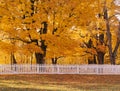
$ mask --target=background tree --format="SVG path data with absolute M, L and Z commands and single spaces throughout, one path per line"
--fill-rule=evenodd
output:
M 111 64 L 115 64 L 115 58 L 117 54 L 117 52 L 119 45 L 119 41 L 118 36 L 119 35 L 115 36 L 114 35 L 117 35 L 115 33 L 117 26 L 118 26 L 120 25 L 114 26 L 116 25 L 118 20 L 117 20 L 115 16 L 116 14 L 115 15 L 115 10 L 119 10 L 115 8 L 116 6 L 113 1 L 114 0 L 105 0 L 101 1 L 99 0 L 94 2 L 96 2 L 96 4 L 94 4 L 94 7 L 96 7 L 94 12 L 95 12 L 97 13 L 93 13 L 92 16 L 97 19 L 98 17 L 99 19 L 99 21 L 97 20 L 91 22 L 93 22 L 89 28 L 91 29 L 97 30 L 97 34 L 96 32 L 94 34 L 94 32 L 91 34 L 99 35 L 98 38 L 99 38 L 98 41 L 96 48 L 95 48 L 97 53 L 98 63 L 103 64 L 104 62 L 104 57 L 105 53 L 104 50 L 106 45 L 108 47 L 109 57 L 110 55 L 110 60 Z M 100 24 L 98 27 L 97 23 L 98 24 L 97 22 L 95 25 L 95 21 L 99 22 L 100 21 L 103 23 L 101 24 L 99 23 Z M 114 38 L 114 43 L 112 43 L 113 39 L 112 35 L 113 36 L 115 37 Z M 105 33 L 106 31 L 106 35 L 105 37 Z M 94 37 L 93 35 L 90 36 Z M 92 31 L 94 30 L 90 30 Z
M 113 41 L 112 43 L 113 38 L 112 40 L 112 34 L 110 30 L 113 30 L 109 27 L 111 27 L 110 22 L 110 18 L 113 16 L 115 16 L 115 14 L 111 16 L 112 15 L 108 15 L 109 13 L 109 7 L 111 6 L 107 6 L 111 4 L 111 3 L 114 4 L 112 2 L 114 1 L 110 0 L 108 1 L 110 2 L 104 1 L 104 5 L 103 9 L 104 17 L 106 25 L 106 33 L 108 41 L 108 47 L 110 59 L 111 64 L 116 64 L 115 58 L 116 60 L 117 51 L 119 47 L 120 41 L 118 37 L 120 36 L 115 37 L 117 38 L 116 41 L 114 49 L 112 46 L 113 46 Z M 120 26 L 118 23 L 118 31 L 119 31 L 119 26 Z M 112 10 L 112 9 L 111 8 L 111 10 Z M 119 32 L 118 32 L 118 33 L 119 33 Z
M 6 42 L 14 40 L 14 43 L 12 42 L 17 49 L 14 53 L 19 52 L 25 53 L 30 55 L 34 54 L 36 59 L 36 63 L 42 64 L 45 63 L 45 58 L 49 58 L 51 59 L 53 64 L 57 63 L 57 59 L 63 56 L 69 56 L 73 54 L 76 55 L 76 54 L 80 56 L 81 57 L 82 52 L 85 52 L 88 57 L 89 55 L 88 61 L 89 60 L 91 60 L 89 58 L 93 58 L 93 63 L 97 63 L 96 58 L 99 64 L 103 64 L 104 62 L 104 56 L 109 52 L 111 63 L 111 64 L 115 64 L 115 61 L 112 60 L 115 59 L 119 45 L 119 37 L 117 37 L 116 38 L 114 30 L 118 29 L 118 33 L 119 35 L 119 30 L 117 27 L 119 26 L 116 18 L 114 12 L 117 5 L 115 6 L 112 0 L 102 0 L 104 1 L 96 0 L 98 1 L 92 0 L 39 0 L 15 0 L 17 1 L 9 0 L 1 0 L 0 3 L 0 27 L 2 39 L 1 40 L 3 43 L 3 39 L 7 41 Z M 71 35 L 76 32 L 83 33 L 80 37 L 75 39 L 76 38 Z M 84 47 L 82 51 L 79 47 L 79 43 Z M 112 43 L 113 40 L 111 36 L 115 36 L 114 38 L 116 43 Z M 108 49 L 106 49 L 106 46 L 108 46 Z M 104 34 L 107 33 L 107 35 Z M 74 35 L 77 36 L 77 34 Z M 11 42 L 8 43 L 11 44 Z M 16 58 L 18 57 L 13 57 Z

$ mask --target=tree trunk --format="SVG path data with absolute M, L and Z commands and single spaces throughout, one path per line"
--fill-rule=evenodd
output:
M 106 55 L 102 52 L 97 52 L 97 56 L 98 64 L 104 64 L 104 55 Z
M 57 64 L 57 62 L 58 58 L 52 58 L 52 64 Z
M 45 45 L 45 41 L 43 40 L 41 40 L 41 46 L 40 46 L 43 51 L 43 55 L 42 53 L 35 53 L 36 59 L 37 64 L 44 64 L 45 62 L 46 50 L 47 46 Z
M 108 11 L 106 6 L 106 2 L 104 8 L 104 18 L 106 22 L 106 33 L 108 40 L 108 44 L 109 56 L 111 64 L 116 64 L 115 61 L 114 56 L 113 58 L 112 47 L 112 39 L 110 29 L 109 19 L 108 15 Z
M 116 64 L 116 60 L 117 52 L 119 48 L 120 44 L 120 23 L 119 21 L 118 31 L 117 40 L 114 50 L 112 54 L 112 64 L 116 65 L 114 64 Z
M 91 58 L 88 58 L 88 64 L 96 64 L 97 63 L 96 60 L 96 55 L 95 54 L 91 54 Z M 92 48 L 93 47 L 93 43 L 91 39 L 90 39 L 87 44 L 88 49 L 89 48 Z
M 37 64 L 44 64 L 45 63 L 44 56 L 43 54 L 39 53 L 35 53 L 36 61 Z
M 94 57 L 92 58 L 88 58 L 88 64 L 97 64 L 96 59 L 96 55 L 91 55 Z
M 105 52 L 104 52 L 101 50 L 97 49 L 97 56 L 98 64 L 104 64 L 104 58 Z M 96 45 L 103 46 L 104 42 L 104 34 L 100 34 L 98 37 L 98 44 Z
M 111 57 L 111 64 L 114 65 L 116 64 L 115 57 L 113 54 Z
M 35 53 L 36 59 L 37 64 L 44 64 L 45 62 L 46 50 L 47 46 L 45 44 L 45 40 L 42 40 L 41 38 L 40 44 L 42 45 L 39 45 L 38 40 L 36 42 L 38 46 L 40 46 L 43 52 L 43 54 L 41 53 Z M 41 28 L 40 34 L 46 34 L 47 32 L 47 26 L 48 28 L 47 22 L 43 21 L 45 22 L 42 22 L 43 26 L 43 28 Z
M 96 55 L 94 55 L 94 64 L 97 64 L 96 57 Z
M 17 71 L 16 70 L 16 65 L 15 67 L 12 65 L 17 64 L 14 54 L 14 53 L 11 52 L 10 56 L 11 58 L 11 70 Z
M 14 53 L 11 52 L 11 56 L 10 54 L 11 58 L 11 65 L 14 64 L 16 64 L 17 63 L 15 58 Z

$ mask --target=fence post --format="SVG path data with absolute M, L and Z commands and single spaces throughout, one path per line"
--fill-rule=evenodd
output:
M 79 74 L 79 66 L 77 65 L 76 64 L 77 68 L 77 74 Z
M 96 74 L 98 75 L 99 73 L 99 65 L 96 66 L 97 72 Z
M 60 69 L 60 66 L 58 64 L 57 66 L 57 74 L 60 74 L 60 70 L 59 72 Z
M 39 74 L 39 65 L 37 63 L 36 67 L 37 65 L 36 69 L 37 67 L 37 72 L 35 73 Z

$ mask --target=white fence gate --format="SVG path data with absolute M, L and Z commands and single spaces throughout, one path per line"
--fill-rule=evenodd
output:
M 28 64 L 17 64 L 15 65 L 0 65 L 0 74 L 88 74 L 103 75 L 120 75 L 120 65 L 40 65 L 36 64 L 32 65 Z

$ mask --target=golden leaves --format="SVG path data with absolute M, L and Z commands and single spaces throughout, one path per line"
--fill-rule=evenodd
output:
M 36 53 L 34 52 L 39 53 L 43 53 L 42 49 L 34 43 L 29 43 L 31 44 L 26 44 L 21 46 L 22 48 L 21 52 L 22 50 L 22 52 L 27 54 Z
M 38 34 L 36 30 L 29 30 L 29 33 L 31 37 L 31 39 L 40 39 L 40 35 Z
M 48 34 L 43 36 L 42 34 L 42 39 L 46 40 L 45 41 L 46 46 L 47 44 L 47 52 L 46 57 L 49 58 L 49 57 L 53 58 L 54 56 L 57 57 L 64 56 L 73 55 L 80 52 L 81 51 L 79 46 L 79 42 L 72 39 L 69 39 L 66 35 L 66 37 L 63 35 L 54 35 Z
M 93 42 L 93 44 L 92 44 L 98 51 L 105 52 L 105 48 L 106 49 L 104 45 L 98 45 L 97 47 L 97 42 L 95 38 L 96 34 L 106 33 L 105 32 L 106 26 L 103 17 L 103 7 L 104 3 L 103 0 L 33 0 L 36 2 L 32 3 L 31 0 L 16 0 L 10 1 L 12 0 L 5 0 L 7 1 L 2 0 L 2 3 L 0 0 L 0 30 L 6 32 L 9 37 L 9 38 L 13 38 L 16 39 L 14 47 L 13 46 L 13 45 L 6 46 L 2 46 L 0 47 L 8 51 L 12 51 L 12 47 L 16 50 L 20 50 L 24 53 L 28 54 L 31 52 L 42 52 L 40 45 L 35 45 L 37 44 L 30 42 L 33 40 L 37 40 L 37 42 L 42 42 L 39 40 L 45 40 L 45 45 L 47 45 L 46 57 L 52 58 L 53 57 L 65 56 L 76 55 L 81 55 L 86 49 L 89 53 L 93 54 L 97 54 L 95 49 L 93 48 L 88 48 L 90 49 L 85 48 L 81 49 L 79 43 L 83 41 L 87 42 L 91 38 Z M 106 0 L 106 5 L 110 8 L 111 12 L 109 12 L 109 15 L 112 15 L 114 13 L 111 9 L 114 7 L 110 7 L 112 3 L 112 0 Z M 21 45 L 22 48 L 17 47 L 17 43 L 20 41 L 21 41 L 23 42 Z M 44 33 L 42 32 L 46 27 L 47 32 L 46 34 L 42 34 Z M 30 44 L 24 43 L 24 42 L 24 41 L 28 41 L 29 43 Z M 44 26 L 43 22 L 44 22 L 48 23 Z M 100 15 L 99 17 L 96 15 Z M 75 29 L 71 28 L 75 27 Z M 35 30 L 39 30 L 38 32 Z
M 92 48 L 87 48 L 86 52 L 92 55 L 97 55 L 96 49 Z
M 97 51 L 100 52 L 105 53 L 106 51 L 106 46 L 102 45 L 98 45 L 97 47 Z
M 19 47 L 14 45 L 15 44 L 11 44 L 6 42 L 0 42 L 0 49 L 4 52 L 8 54 L 10 54 L 12 52 L 16 52 Z

